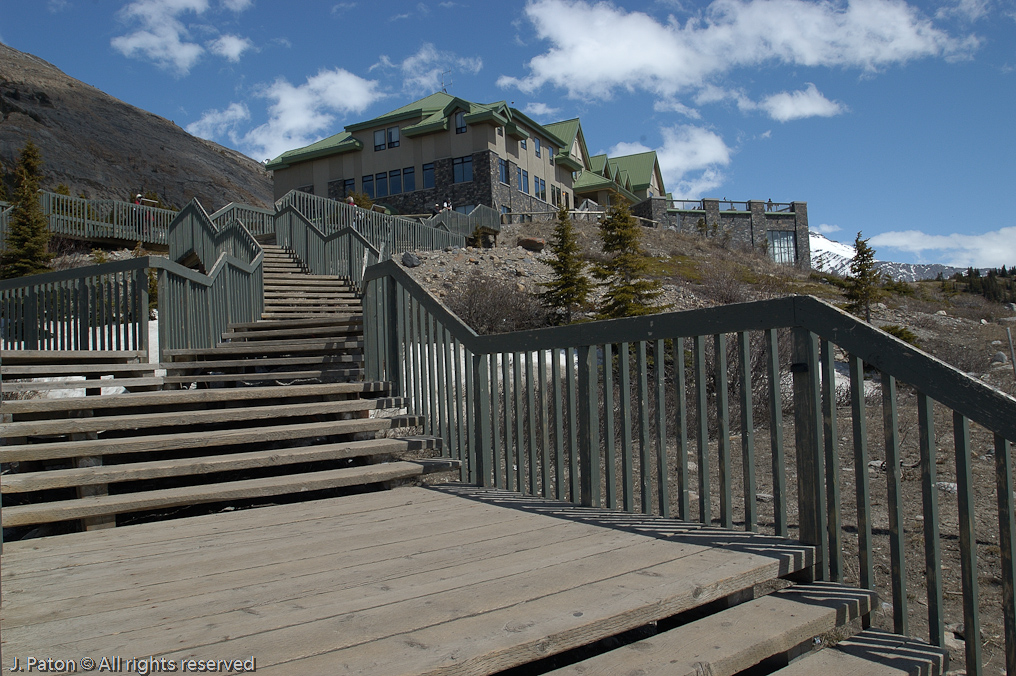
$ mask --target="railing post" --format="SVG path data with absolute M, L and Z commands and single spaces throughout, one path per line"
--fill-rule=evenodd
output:
M 817 337 L 807 329 L 795 328 L 793 332 L 793 353 L 792 362 L 798 490 L 800 534 L 799 538 L 802 543 L 816 546 L 816 563 L 814 574 L 817 579 L 824 580 L 827 576 L 827 532 L 824 525 L 825 502 L 823 456 L 823 424 L 821 413 L 818 348 Z
M 473 372 L 471 393 L 474 403 L 474 450 L 473 457 L 475 472 L 474 478 L 476 485 L 483 487 L 491 486 L 492 447 L 491 424 L 491 410 L 489 376 L 489 354 L 471 354 L 471 367 Z
M 382 324 L 387 330 L 387 350 L 383 357 L 382 370 L 386 378 L 392 385 L 392 391 L 401 393 L 403 385 L 399 365 L 401 361 L 401 353 L 400 328 L 398 324 L 399 315 L 396 311 L 398 304 L 398 283 L 392 278 L 387 278 L 385 282 L 386 287 L 381 319 Z M 379 360 L 383 356 L 379 355 Z
M 578 348 L 578 385 L 579 419 L 578 431 L 580 466 L 581 505 L 600 507 L 600 473 L 598 407 L 597 384 L 597 350 L 594 346 L 584 345 Z
M 148 329 L 149 311 L 148 313 L 149 301 L 148 268 L 140 268 L 135 271 L 135 280 L 137 304 L 136 313 L 136 320 L 139 332 L 137 349 L 144 351 L 147 356 L 149 348 L 149 333 Z

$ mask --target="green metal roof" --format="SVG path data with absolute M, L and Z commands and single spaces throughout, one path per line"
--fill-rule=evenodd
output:
M 285 168 L 296 162 L 312 159 L 319 157 L 343 153 L 363 149 L 363 144 L 352 136 L 348 131 L 344 131 L 304 147 L 288 151 L 267 163 L 265 168 L 272 170 Z
M 608 163 L 622 172 L 626 172 L 631 180 L 633 190 L 637 191 L 649 188 L 654 173 L 658 172 L 658 162 L 655 150 L 646 152 L 608 159 Z M 665 192 L 662 182 L 662 176 L 660 176 L 660 193 Z

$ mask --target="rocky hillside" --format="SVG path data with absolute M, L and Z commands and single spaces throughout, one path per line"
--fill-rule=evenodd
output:
M 170 121 L 120 101 L 91 86 L 70 77 L 44 60 L 0 44 L 0 172 L 11 173 L 21 147 L 29 137 L 40 147 L 43 159 L 44 188 L 52 189 L 61 183 L 69 187 L 72 194 L 96 198 L 131 199 L 135 193 L 155 192 L 163 202 L 180 208 L 195 197 L 210 211 L 233 201 L 268 207 L 273 197 L 272 180 L 261 164 L 233 150 L 193 136 Z

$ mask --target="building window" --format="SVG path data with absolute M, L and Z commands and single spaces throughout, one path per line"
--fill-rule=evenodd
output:
M 516 166 L 516 187 L 521 191 L 522 181 L 522 171 L 521 167 Z
M 496 132 L 498 136 L 503 136 L 504 134 L 504 129 L 501 125 L 496 127 Z
M 345 198 L 355 191 L 355 179 L 345 179 L 343 182 L 342 192 L 341 197 Z
M 770 230 L 768 233 L 769 245 L 774 262 L 782 264 L 792 264 L 796 263 L 796 241 L 795 232 L 791 231 L 774 231 Z
M 405 192 L 412 192 L 416 190 L 415 183 L 415 167 L 408 167 L 402 170 L 403 185 Z
M 529 194 L 529 176 L 527 171 L 523 170 L 521 174 L 520 190 L 525 194 Z
M 539 138 L 534 138 L 534 148 L 536 157 L 539 158 L 541 157 L 541 144 Z
M 374 133 L 374 150 L 379 151 L 384 150 L 386 146 L 385 130 L 376 130 Z
M 509 165 L 507 159 L 499 159 L 498 162 L 499 175 L 499 179 L 502 184 L 510 185 Z
M 388 148 L 394 148 L 400 146 L 400 136 L 399 127 L 391 127 L 387 129 L 387 136 L 388 140 L 387 145 Z
M 431 188 L 435 187 L 434 163 L 429 163 L 422 166 L 422 186 L 424 189 Z
M 376 197 L 380 198 L 388 196 L 388 186 L 387 175 L 384 171 L 375 175 L 375 185 Z
M 375 197 L 374 186 L 374 180 L 373 176 L 364 176 L 362 180 L 362 190 L 366 195 L 372 199 Z
M 402 193 L 402 175 L 401 170 L 393 170 L 388 173 L 389 190 L 391 195 L 396 195 Z
M 466 133 L 466 124 L 464 118 L 465 114 L 461 110 L 455 114 L 455 130 L 457 134 Z
M 523 149 L 527 149 L 527 141 L 526 139 L 522 139 L 519 143 L 521 148 Z
M 543 201 L 546 201 L 547 198 L 546 193 L 546 182 L 539 178 L 534 176 L 534 196 Z
M 471 182 L 473 180 L 472 161 L 472 156 L 467 156 L 453 159 L 453 183 Z

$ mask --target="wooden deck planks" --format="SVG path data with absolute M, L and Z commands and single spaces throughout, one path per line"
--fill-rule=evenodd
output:
M 489 673 L 601 638 L 718 598 L 800 567 L 809 556 L 755 554 L 744 547 L 709 547 L 705 538 L 636 533 L 637 521 L 628 516 L 627 528 L 609 528 L 583 517 L 599 511 L 556 505 L 551 509 L 526 509 L 496 500 L 471 499 L 444 490 L 405 488 L 381 493 L 277 507 L 6 545 L 3 564 L 3 636 L 5 657 L 32 654 L 139 654 L 173 657 L 257 656 L 259 673 Z M 648 518 L 643 526 L 650 533 L 660 521 Z

